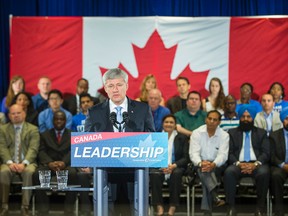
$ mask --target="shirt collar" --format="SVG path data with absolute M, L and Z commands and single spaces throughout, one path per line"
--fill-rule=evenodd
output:
M 288 135 L 288 131 L 283 128 L 284 136 L 287 137 Z
M 123 107 L 122 108 L 122 111 L 121 112 L 127 111 L 128 109 L 128 100 L 126 96 L 122 104 L 118 105 L 116 105 L 111 101 L 113 100 L 109 100 L 110 113 L 111 112 L 116 111 L 116 110 L 115 108 L 119 106 Z
M 20 128 L 20 132 L 21 131 L 23 127 L 23 123 L 19 123 L 21 124 L 13 124 L 14 129 L 16 130 L 17 127 Z
M 271 118 L 273 116 L 273 112 L 271 112 L 268 114 L 263 111 L 264 117 L 267 118 Z

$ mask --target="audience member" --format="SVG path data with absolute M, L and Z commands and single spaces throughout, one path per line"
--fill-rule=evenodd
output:
M 134 100 L 143 102 L 148 103 L 147 97 L 148 95 L 149 90 L 156 88 L 157 88 L 157 84 L 155 76 L 152 74 L 148 74 L 143 80 L 140 87 L 140 96 Z M 162 106 L 165 106 L 164 98 L 162 96 L 161 101 L 160 105 Z
M 218 182 L 220 182 L 221 177 L 226 167 L 225 164 L 228 158 L 229 140 L 229 134 L 219 127 L 220 122 L 221 118 L 221 113 L 216 110 L 212 110 L 208 112 L 205 122 L 206 124 L 201 126 L 193 131 L 192 135 L 190 139 L 190 148 L 189 152 L 190 158 L 193 163 L 197 168 L 197 172 L 199 177 L 202 184 L 202 189 L 203 193 L 201 205 L 201 209 L 204 210 L 204 216 L 212 216 L 212 212 L 213 202 L 215 206 L 221 206 L 225 204 L 225 201 L 220 199 L 217 192 Z
M 195 91 L 190 91 L 187 97 L 187 107 L 184 109 L 175 113 L 175 116 L 177 120 L 177 129 L 179 132 L 184 134 L 188 136 L 191 136 L 193 130 L 204 124 L 205 124 L 206 112 L 201 109 L 201 96 L 199 92 Z
M 223 87 L 222 83 L 220 79 L 216 77 L 215 77 L 211 79 L 209 85 L 209 91 L 210 95 L 206 98 L 202 100 L 202 104 L 203 110 L 207 112 L 211 110 L 217 110 L 222 114 L 225 112 L 223 111 L 224 105 L 224 100 L 225 96 Z
M 40 185 L 38 170 L 51 170 L 51 176 L 55 176 L 57 170 L 68 170 L 68 184 L 73 185 L 77 184 L 77 172 L 76 168 L 71 167 L 71 131 L 65 127 L 66 123 L 66 114 L 61 110 L 59 110 L 54 112 L 53 119 L 53 127 L 47 130 L 43 133 L 41 133 L 40 140 L 40 144 L 38 158 L 39 166 L 36 171 L 33 175 L 33 185 Z M 48 215 L 49 207 L 49 198 L 47 195 L 45 190 L 35 190 L 37 204 L 39 215 L 44 216 Z M 73 215 L 73 207 L 76 200 L 76 192 L 67 192 L 65 198 L 65 203 L 64 207 L 65 215 Z
M 265 201 L 269 186 L 269 178 L 270 176 L 268 163 L 270 158 L 270 144 L 265 130 L 254 126 L 254 121 L 257 111 L 255 106 L 246 104 L 239 109 L 240 124 L 239 127 L 229 130 L 230 139 L 229 144 L 228 167 L 225 171 L 224 176 L 224 186 L 226 197 L 226 202 L 228 203 L 229 207 L 227 214 L 229 216 L 236 215 L 235 206 L 235 202 L 236 188 L 240 178 L 245 176 L 249 176 L 255 179 L 255 183 L 257 196 L 257 202 L 255 216 L 262 216 L 265 208 Z
M 274 82 L 270 87 L 268 93 L 269 93 L 273 96 L 275 104 L 273 110 L 279 112 L 280 112 L 287 107 L 288 107 L 288 101 L 284 100 L 285 94 L 285 90 L 283 85 L 279 82 Z
M 19 92 L 13 99 L 11 104 L 16 104 L 21 105 L 26 114 L 26 118 L 25 121 L 32 124 L 36 126 L 38 126 L 38 113 L 34 108 L 32 99 L 30 94 L 26 92 Z
M 6 116 L 7 118 L 8 110 L 15 95 L 20 92 L 25 90 L 25 82 L 22 76 L 14 75 L 11 80 L 8 88 L 7 96 L 3 98 L 1 106 L 1 112 L 3 112 Z
M 189 93 L 190 85 L 189 79 L 185 77 L 178 77 L 176 80 L 177 89 L 179 94 L 171 98 L 167 101 L 166 106 L 171 112 L 173 114 L 185 108 L 186 108 L 186 104 L 188 93 Z
M 82 78 L 77 81 L 77 83 L 76 94 L 72 96 L 67 98 L 64 102 L 63 107 L 70 112 L 73 116 L 77 114 L 81 111 L 80 96 L 83 93 L 88 93 L 89 87 L 89 83 L 87 79 L 83 78 Z M 91 97 L 92 100 L 94 104 L 95 104 L 99 103 L 99 99 L 97 98 Z
M 235 110 L 236 110 L 236 101 L 235 97 L 231 95 L 227 95 L 224 100 L 224 113 L 221 118 L 221 121 L 220 126 L 223 130 L 228 131 L 228 130 L 239 126 L 239 118 Z
M 267 94 L 262 95 L 261 103 L 263 110 L 257 114 L 254 121 L 254 125 L 267 131 L 267 135 L 268 137 L 270 132 L 271 134 L 271 131 L 275 131 L 283 127 L 282 123 L 280 119 L 280 115 L 278 112 L 274 111 L 273 110 L 274 104 L 273 97 L 272 95 L 267 93 Z
M 48 102 L 50 107 L 41 112 L 39 115 L 38 121 L 39 129 L 40 132 L 44 132 L 46 130 L 53 128 L 53 116 L 55 112 L 61 110 L 65 113 L 66 117 L 66 128 L 71 129 L 72 125 L 72 114 L 63 108 L 61 106 L 63 102 L 63 96 L 61 92 L 59 90 L 55 89 L 53 90 L 51 90 L 48 94 Z
M 258 101 L 251 99 L 251 96 L 253 92 L 253 88 L 252 84 L 248 83 L 243 83 L 240 88 L 240 98 L 241 99 L 237 100 L 236 112 L 245 104 L 249 104 L 255 106 L 257 112 L 263 111 L 262 110 L 261 104 Z
M 6 118 L 4 113 L 0 112 L 0 125 L 3 124 L 7 123 L 6 122 Z
M 161 91 L 158 89 L 153 89 L 149 90 L 147 98 L 148 100 L 148 105 L 150 106 L 152 113 L 154 121 L 155 131 L 157 132 L 161 132 L 163 128 L 162 127 L 162 121 L 163 117 L 169 114 L 170 114 L 170 110 L 167 108 L 160 105 L 161 100 L 162 96 Z
M 39 113 L 44 110 L 48 108 L 49 107 L 48 100 L 48 93 L 50 92 L 51 88 L 51 81 L 49 77 L 43 76 L 39 79 L 37 86 L 40 92 L 32 97 L 34 108 Z
M 174 115 L 168 114 L 163 119 L 163 130 L 168 133 L 168 167 L 163 168 L 159 169 L 151 169 L 150 176 L 150 183 L 152 191 L 152 204 L 157 206 L 157 215 L 164 215 L 164 203 L 162 195 L 162 187 L 165 180 L 168 182 L 169 188 L 169 206 L 168 215 L 174 215 L 177 206 L 179 206 L 180 200 L 180 195 L 182 187 L 182 177 L 189 161 L 188 149 L 189 149 L 188 137 L 182 134 L 177 132 L 176 127 L 176 119 Z
M 283 123 L 283 129 L 279 129 L 276 131 L 271 132 L 270 136 L 271 150 L 271 183 L 272 195 L 274 196 L 275 204 L 275 216 L 284 216 L 283 200 L 284 194 L 284 183 L 288 176 L 288 108 L 281 110 L 280 118 Z
M 39 133 L 37 127 L 29 123 L 25 122 L 26 114 L 21 106 L 17 104 L 13 104 L 9 109 L 9 114 L 10 122 L 4 125 L 0 126 L 0 158 L 3 164 L 1 165 L 0 172 L 1 195 L 2 207 L 0 214 L 2 216 L 8 215 L 8 209 L 10 186 L 13 175 L 19 175 L 23 182 L 23 186 L 32 186 L 32 176 L 37 166 L 36 161 L 39 145 Z M 32 192 L 31 190 L 22 190 L 22 195 L 21 216 L 29 216 L 29 205 Z
M 91 95 L 88 93 L 83 93 L 81 94 L 80 95 L 80 110 L 79 114 L 73 116 L 72 119 L 72 131 L 77 132 L 84 132 L 85 124 L 86 117 L 88 109 L 92 107 L 93 105 L 93 103 Z

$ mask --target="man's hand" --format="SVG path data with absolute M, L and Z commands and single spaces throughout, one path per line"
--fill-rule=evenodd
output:
M 217 165 L 213 162 L 207 161 L 202 161 L 201 164 L 201 171 L 204 172 L 211 172 L 216 166 Z
M 252 173 L 255 169 L 256 167 L 254 163 L 241 163 L 237 166 L 241 169 L 241 173 L 246 174 L 252 174 Z
M 287 174 L 288 172 L 288 164 L 284 164 L 283 169 Z
M 50 162 L 48 165 L 49 169 L 54 170 L 52 171 L 57 171 L 65 169 L 66 166 L 64 162 L 62 161 L 53 161 L 55 162 Z
M 22 173 L 25 168 L 25 165 L 21 163 L 20 164 L 14 163 L 8 165 L 11 171 L 17 173 Z

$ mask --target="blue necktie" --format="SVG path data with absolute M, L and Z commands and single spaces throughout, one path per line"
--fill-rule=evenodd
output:
M 250 160 L 250 143 L 249 132 L 245 132 L 245 136 L 244 149 L 244 161 L 249 162 Z
M 117 112 L 116 115 L 117 113 L 117 121 L 119 124 L 119 126 L 118 131 L 121 132 L 122 132 L 121 124 L 123 120 L 123 118 L 121 112 L 122 107 L 121 106 L 117 106 L 116 108 Z
M 117 106 L 116 108 L 117 112 L 116 115 L 117 113 L 117 121 L 120 123 L 122 123 L 123 119 L 121 112 L 122 107 L 121 106 Z

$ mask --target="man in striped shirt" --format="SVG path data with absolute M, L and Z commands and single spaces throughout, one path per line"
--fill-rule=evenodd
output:
M 236 111 L 236 100 L 234 96 L 230 95 L 229 95 L 225 97 L 224 104 L 224 113 L 221 118 L 221 121 L 220 126 L 223 130 L 228 131 L 228 130 L 233 128 L 238 127 L 239 123 L 239 119 L 238 115 Z

